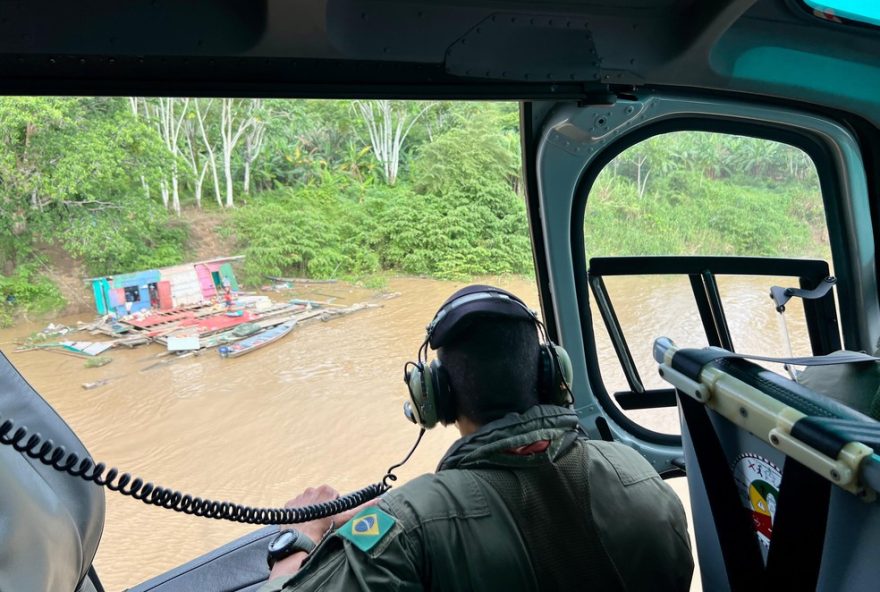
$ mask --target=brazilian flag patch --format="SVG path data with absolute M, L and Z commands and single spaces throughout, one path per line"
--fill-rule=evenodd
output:
M 392 528 L 396 522 L 394 518 L 377 507 L 373 506 L 363 510 L 348 522 L 338 529 L 337 534 L 348 540 L 364 552 L 368 551 L 376 545 Z

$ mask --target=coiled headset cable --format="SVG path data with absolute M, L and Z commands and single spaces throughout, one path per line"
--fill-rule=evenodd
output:
M 421 430 L 412 448 L 402 461 L 390 467 L 381 481 L 327 502 L 292 508 L 255 508 L 229 502 L 196 497 L 150 483 L 126 473 L 120 474 L 116 468 L 107 469 L 105 463 L 94 463 L 89 457 L 82 458 L 36 433 L 30 435 L 26 426 L 15 427 L 14 421 L 7 419 L 0 424 L 0 444 L 11 446 L 23 455 L 35 459 L 56 470 L 98 485 L 140 501 L 146 504 L 200 517 L 257 525 L 291 524 L 320 519 L 350 510 L 387 492 L 398 477 L 392 472 L 408 461 L 419 444 L 425 431 Z

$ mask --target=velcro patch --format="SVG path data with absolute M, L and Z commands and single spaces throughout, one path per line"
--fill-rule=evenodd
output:
M 368 551 L 381 541 L 396 523 L 395 518 L 375 506 L 364 509 L 353 518 L 337 530 L 338 535 L 348 540 L 364 552 Z

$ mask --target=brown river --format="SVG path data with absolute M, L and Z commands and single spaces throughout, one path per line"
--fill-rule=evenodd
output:
M 447 295 L 465 284 L 413 278 L 391 278 L 386 290 L 401 293 L 378 308 L 297 328 L 288 337 L 264 349 L 237 359 L 221 359 L 215 350 L 182 360 L 154 357 L 163 350 L 157 345 L 107 352 L 114 362 L 100 368 L 85 369 L 82 360 L 45 351 L 15 353 L 15 340 L 42 328 L 46 324 L 24 323 L 0 333 L 0 349 L 73 428 L 96 459 L 159 484 L 201 496 L 258 506 L 279 506 L 308 486 L 329 483 L 344 493 L 378 481 L 389 466 L 402 459 L 418 432 L 401 414 L 406 392 L 402 380 L 403 363 L 414 358 L 424 336 L 424 328 Z M 249 532 L 254 527 L 192 517 L 148 506 L 108 491 L 105 529 L 95 565 L 106 590 L 117 591 L 138 583 Z M 650 361 L 652 339 L 663 334 L 686 346 L 706 345 L 686 279 L 664 278 L 610 278 L 607 283 L 618 316 L 647 386 L 662 387 Z M 785 355 L 779 320 L 767 295 L 773 279 L 719 281 L 735 346 L 741 352 Z M 409 463 L 398 471 L 400 483 L 431 470 L 458 433 L 453 428 L 431 430 Z M 286 295 L 351 303 L 369 300 L 375 293 L 340 283 Z M 604 330 L 597 330 L 603 377 L 610 391 L 626 387 Z M 678 433 L 675 409 L 633 412 L 632 417 L 655 430 Z M 538 305 L 534 281 L 522 278 L 484 278 L 521 296 L 532 308 Z M 808 354 L 800 305 L 793 305 L 787 313 L 795 354 Z M 55 320 L 69 325 L 92 320 L 91 315 Z M 81 384 L 108 378 L 105 386 L 84 391 Z M 674 479 L 673 486 L 687 500 L 685 480 Z

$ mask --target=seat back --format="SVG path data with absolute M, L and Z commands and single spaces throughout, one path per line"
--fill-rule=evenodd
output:
M 104 525 L 105 506 L 104 493 L 101 487 L 59 472 L 37 460 L 26 457 L 9 446 L 0 446 L 0 569 L 0 590 L 14 590 L 18 592 L 68 591 L 75 590 L 86 577 L 95 555 Z M 82 457 L 88 456 L 86 449 L 60 416 L 25 380 L 4 355 L 0 354 L 0 422 L 13 419 L 16 427 L 27 426 L 29 433 L 38 433 Z
M 677 388 L 682 419 L 682 432 L 694 525 L 704 589 L 741 591 L 760 589 L 847 590 L 872 589 L 880 578 L 880 562 L 876 562 L 876 550 L 880 544 L 880 504 L 873 495 L 880 490 L 880 423 L 838 402 L 742 359 L 718 359 L 711 350 L 678 350 L 660 369 Z

